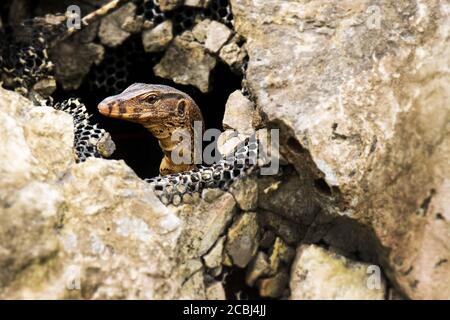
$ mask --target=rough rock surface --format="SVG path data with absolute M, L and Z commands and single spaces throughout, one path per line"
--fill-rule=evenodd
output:
M 50 49 L 50 56 L 51 60 L 55 65 L 55 76 L 57 81 L 61 83 L 64 90 L 75 90 L 79 88 L 84 78 L 88 73 L 92 65 L 100 63 L 103 59 L 104 51 L 104 47 L 99 44 L 93 43 L 98 29 L 98 23 L 94 23 L 68 39 L 58 43 Z
M 205 8 L 208 7 L 211 2 L 211 0 L 185 0 L 184 3 L 184 5 L 188 6 L 197 7 L 201 8 L 201 7 Z
M 249 59 L 246 75 L 248 86 L 268 123 L 282 128 L 282 154 L 300 171 L 305 169 L 305 157 L 311 160 L 306 169 L 325 179 L 317 184 L 333 202 L 324 209 L 337 215 L 346 216 L 371 229 L 378 243 L 378 254 L 389 277 L 404 294 L 411 298 L 435 298 L 448 299 L 450 295 L 450 251 L 448 245 L 450 241 L 450 215 L 448 203 L 449 181 L 448 167 L 450 150 L 449 127 L 450 47 L 449 43 L 450 19 L 448 4 L 433 0 L 417 1 L 411 0 L 378 2 L 374 8 L 372 1 L 265 1 L 231 0 L 236 30 L 245 38 Z
M 173 25 L 171 20 L 167 20 L 151 29 L 147 30 L 142 33 L 142 41 L 145 52 L 154 52 L 163 51 L 172 40 L 173 39 L 173 35 L 172 31 Z
M 214 53 L 217 53 L 228 40 L 233 32 L 226 26 L 216 21 L 212 21 L 208 26 L 208 29 L 206 35 L 205 43 L 205 47 L 210 51 Z
M 98 35 L 101 41 L 101 43 L 109 47 L 115 47 L 121 44 L 129 37 L 131 33 L 123 29 L 123 24 L 126 22 L 127 18 L 134 15 L 136 11 L 136 5 L 132 3 L 127 3 L 101 20 L 101 22 Z M 128 27 L 130 22 L 127 22 Z
M 155 75 L 164 78 L 172 79 L 176 83 L 195 86 L 203 92 L 208 92 L 210 85 L 210 73 L 216 64 L 216 59 L 210 54 L 206 50 L 201 44 L 195 41 L 194 37 L 190 31 L 186 31 L 181 35 L 176 37 L 169 46 L 160 62 L 153 68 Z
M 54 299 L 73 298 L 96 299 L 161 299 L 184 298 L 202 299 L 206 297 L 224 298 L 219 286 L 205 286 L 202 258 L 218 240 L 233 217 L 236 205 L 232 194 L 218 192 L 208 198 L 211 202 L 204 201 L 179 208 L 165 207 L 156 197 L 147 183 L 138 178 L 124 162 L 91 158 L 84 162 L 76 164 L 73 149 L 73 122 L 69 115 L 49 107 L 33 107 L 29 101 L 15 93 L 0 88 L 0 119 L 3 124 L 0 128 L 0 156 L 2 160 L 0 167 L 0 295 L 1 299 L 44 298 Z
M 241 133 L 251 133 L 253 130 L 252 123 L 254 110 L 254 106 L 252 102 L 242 94 L 241 90 L 235 90 L 229 97 L 226 104 L 225 109 L 225 113 L 222 121 L 224 129 L 234 129 Z
M 326 300 L 331 299 L 336 300 L 383 300 L 386 293 L 385 283 L 380 274 L 380 278 L 372 281 L 371 277 L 376 276 L 370 272 L 370 265 L 353 261 L 314 245 L 302 245 L 297 251 L 297 256 L 292 267 L 292 273 L 290 282 L 291 296 L 290 298 L 294 300 Z

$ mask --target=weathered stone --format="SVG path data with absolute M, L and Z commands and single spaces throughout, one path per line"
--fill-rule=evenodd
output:
M 269 258 L 269 265 L 271 274 L 275 274 L 284 268 L 289 266 L 293 259 L 295 255 L 295 250 L 288 246 L 281 238 L 277 237 L 271 251 Z
M 238 37 L 235 37 L 222 47 L 219 53 L 219 57 L 228 65 L 235 71 L 239 71 L 243 65 L 245 60 L 247 56 L 247 53 L 244 46 L 239 46 L 237 42 Z
M 223 251 L 225 239 L 225 235 L 224 237 L 219 238 L 216 243 L 210 251 L 203 258 L 204 263 L 207 268 L 211 269 L 215 269 L 221 266 L 222 262 Z
M 142 39 L 144 50 L 147 52 L 154 52 L 163 51 L 172 40 L 173 39 L 173 35 L 172 31 L 173 25 L 171 20 L 166 20 L 158 25 L 152 29 L 144 31 L 142 34 Z
M 144 27 L 144 18 L 141 16 L 127 16 L 121 26 L 121 29 L 132 34 L 141 32 Z
M 204 44 L 205 40 L 206 40 L 207 34 L 211 21 L 210 19 L 207 19 L 203 20 L 198 23 L 193 27 L 192 32 L 193 35 L 196 40 L 201 43 Z
M 226 104 L 224 117 L 222 122 L 225 129 L 234 129 L 243 134 L 250 133 L 254 130 L 252 126 L 252 122 L 254 109 L 254 106 L 252 102 L 244 96 L 240 90 L 235 90 L 229 97 Z
M 258 252 L 256 256 L 252 261 L 250 264 L 247 269 L 246 276 L 245 280 L 247 285 L 251 286 L 255 286 L 254 285 L 258 279 L 270 275 L 271 272 L 269 264 L 267 255 L 263 252 Z
M 191 31 L 186 31 L 181 35 L 176 37 L 169 46 L 160 62 L 154 68 L 155 75 L 164 78 L 171 79 L 176 83 L 195 86 L 203 92 L 208 92 L 210 88 L 210 73 L 216 64 L 216 59 L 208 53 L 202 45 L 195 41 Z
M 216 281 L 206 287 L 206 299 L 211 300 L 226 300 L 225 291 L 221 282 L 217 281 Z
M 182 4 L 183 2 L 183 0 L 159 0 L 159 6 L 162 12 L 163 11 L 170 11 L 176 8 Z
M 255 212 L 242 213 L 228 230 L 226 246 L 225 247 L 227 254 L 231 257 L 233 264 L 241 268 L 246 267 L 257 251 L 259 239 L 259 229 Z
M 93 24 L 74 36 L 57 44 L 51 48 L 50 53 L 51 60 L 55 65 L 55 77 L 57 81 L 61 83 L 64 90 L 75 90 L 79 88 L 84 78 L 88 73 L 92 65 L 98 64 L 103 60 L 104 52 L 104 46 L 90 42 L 95 37 L 96 25 Z
M 123 29 L 122 25 L 123 26 L 129 16 L 134 17 L 136 10 L 136 5 L 132 3 L 127 3 L 101 20 L 100 28 L 98 33 L 101 43 L 109 47 L 116 47 L 124 42 L 131 34 L 131 33 Z
M 235 182 L 230 189 L 230 191 L 234 197 L 237 203 L 241 210 L 247 211 L 251 211 L 256 209 L 257 205 L 258 189 L 258 184 L 254 178 L 249 177 L 247 178 L 241 179 Z
M 260 243 L 260 247 L 264 249 L 268 249 L 272 247 L 275 241 L 276 237 L 275 233 L 273 231 L 269 230 L 265 230 L 261 238 Z
M 450 261 L 448 219 L 439 219 L 449 215 L 445 197 L 448 186 L 448 155 L 450 151 L 448 118 L 449 56 L 450 51 L 447 7 L 433 0 L 392 2 L 384 1 L 377 4 L 383 14 L 374 17 L 370 2 L 338 1 L 263 1 L 231 0 L 236 31 L 245 38 L 249 59 L 246 77 L 248 85 L 268 123 L 282 128 L 282 152 L 299 172 L 305 169 L 305 156 L 309 156 L 311 161 L 306 168 L 313 173 L 318 169 L 324 180 L 318 184 L 335 199 L 335 205 L 325 207 L 328 212 L 349 216 L 373 230 L 380 243 L 380 253 L 386 272 L 409 298 L 450 298 L 450 269 L 444 261 Z M 425 217 L 416 212 L 427 212 Z
M 258 280 L 259 294 L 263 297 L 278 298 L 282 296 L 286 289 L 289 282 L 289 276 L 286 271 L 276 274 L 275 276 Z
M 187 222 L 183 230 L 182 238 L 184 255 L 188 257 L 197 258 L 206 254 L 216 242 L 219 237 L 224 233 L 226 228 L 232 219 L 236 211 L 236 204 L 234 198 L 228 193 L 221 193 L 223 194 L 216 198 L 210 203 L 204 202 L 197 204 L 186 206 L 180 211 L 180 217 Z
M 261 226 L 267 229 L 271 230 L 277 235 L 283 238 L 283 240 L 292 245 L 298 244 L 304 237 L 307 231 L 307 229 L 304 225 L 298 224 L 294 221 L 289 220 L 280 215 L 263 209 L 258 209 L 258 220 Z
M 208 26 L 208 30 L 206 35 L 205 46 L 208 50 L 214 53 L 218 53 L 222 47 L 228 40 L 231 36 L 232 32 L 227 26 L 216 21 L 212 21 Z
M 212 0 L 184 0 L 184 5 L 187 6 L 195 7 L 200 8 L 206 8 L 210 5 L 211 1 Z
M 319 210 L 314 189 L 313 181 L 306 171 L 296 172 L 291 168 L 285 167 L 279 175 L 269 176 L 264 176 L 259 179 L 259 183 L 258 206 L 263 209 L 276 213 L 288 219 L 307 226 L 313 222 L 317 215 Z
M 164 206 L 157 198 L 149 185 L 143 181 L 122 161 L 89 158 L 85 162 L 76 164 L 73 149 L 74 134 L 72 116 L 49 107 L 33 107 L 31 102 L 17 94 L 0 88 L 0 140 L 0 155 L 3 161 L 0 165 L 0 299 L 44 298 L 51 299 L 205 299 L 203 256 L 223 234 L 234 213 L 235 202 L 231 194 L 223 193 L 210 203 L 198 199 L 198 203 L 177 208 Z
M 309 300 L 324 299 L 344 299 L 379 300 L 384 299 L 386 287 L 381 274 L 378 274 L 379 278 L 370 279 L 378 275 L 370 273 L 372 265 L 353 261 L 314 245 L 303 245 L 298 248 L 296 258 L 292 266 L 290 285 L 291 293 L 291 299 Z
M 51 78 L 47 78 L 49 79 L 45 79 L 41 80 L 35 84 L 34 83 L 33 90 L 35 91 L 44 97 L 47 97 L 51 95 L 56 89 L 56 83 L 55 79 Z

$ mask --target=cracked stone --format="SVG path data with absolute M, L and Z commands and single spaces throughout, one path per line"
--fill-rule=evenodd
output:
M 216 281 L 206 287 L 206 299 L 211 300 L 225 300 L 226 298 L 225 291 L 221 282 L 217 281 Z
M 210 76 L 211 70 L 216 66 L 216 58 L 209 54 L 206 50 L 200 43 L 196 42 L 191 31 L 185 31 L 182 35 L 178 36 L 172 41 L 161 60 L 153 69 L 157 76 L 168 79 L 172 79 L 175 83 L 187 85 L 192 85 L 196 87 L 201 91 L 205 93 L 210 90 Z
M 292 260 L 295 256 L 295 250 L 287 245 L 281 238 L 277 237 L 271 251 L 269 258 L 269 264 L 272 275 L 277 272 L 283 268 L 289 266 Z
M 216 21 L 212 21 L 208 26 L 205 43 L 205 47 L 210 51 L 214 53 L 218 53 L 219 51 L 232 35 L 232 31 L 226 26 Z
M 386 286 L 381 274 L 378 274 L 379 278 L 369 270 L 370 264 L 354 261 L 315 245 L 303 245 L 298 248 L 296 257 L 291 269 L 291 278 L 290 283 L 291 295 L 290 299 L 299 300 L 349 299 L 366 300 L 380 300 L 384 299 L 386 291 Z
M 246 272 L 246 279 L 245 277 L 246 284 L 252 287 L 256 282 L 258 279 L 266 276 L 270 275 L 271 272 L 269 263 L 267 255 L 263 252 L 258 252 L 256 256 L 249 265 Z
M 123 29 L 122 25 L 123 26 L 129 16 L 135 16 L 136 9 L 136 5 L 132 3 L 127 3 L 115 11 L 108 15 L 102 19 L 100 24 L 99 33 L 98 33 L 101 43 L 109 47 L 116 47 L 124 42 L 131 34 L 131 33 Z
M 237 42 L 238 37 L 235 37 L 222 47 L 219 53 L 219 57 L 228 65 L 235 71 L 239 71 L 243 65 L 245 60 L 247 56 L 247 53 L 244 46 L 239 46 Z
M 235 90 L 229 97 L 226 103 L 224 116 L 222 121 L 224 129 L 236 129 L 239 133 L 248 134 L 254 131 L 252 124 L 253 119 L 254 107 L 253 103 L 249 99 L 244 96 L 240 90 Z
M 145 52 L 156 52 L 163 51 L 168 45 L 172 41 L 173 37 L 172 28 L 173 30 L 173 24 L 171 20 L 167 20 L 154 27 L 153 29 L 147 30 L 142 33 L 142 41 Z
M 225 248 L 234 265 L 244 269 L 247 265 L 256 254 L 259 242 L 259 228 L 255 212 L 248 212 L 241 214 L 228 230 L 227 239 Z
M 184 3 L 185 6 L 188 6 L 200 8 L 206 8 L 210 5 L 211 1 L 212 0 L 185 0 Z
M 223 249 L 224 248 L 225 236 L 221 237 L 210 251 L 210 252 L 203 257 L 204 262 L 206 267 L 210 269 L 216 269 L 220 267 L 222 263 Z
M 289 277 L 286 270 L 282 272 L 278 273 L 275 276 L 263 279 L 258 280 L 257 284 L 259 289 L 259 293 L 262 297 L 277 298 L 281 297 L 284 293 L 286 289 L 289 282 Z
M 161 11 L 165 12 L 166 11 L 170 11 L 180 6 L 183 2 L 183 0 L 159 0 L 159 6 L 161 10 Z
M 257 206 L 258 196 L 258 185 L 255 179 L 250 177 L 246 177 L 248 178 L 241 179 L 235 182 L 230 189 L 230 191 L 233 195 L 237 203 L 241 210 L 246 211 L 250 211 L 255 210 Z
M 211 23 L 211 21 L 210 19 L 206 19 L 201 21 L 194 26 L 192 30 L 193 35 L 197 41 L 203 44 L 204 44 L 206 39 L 208 30 Z

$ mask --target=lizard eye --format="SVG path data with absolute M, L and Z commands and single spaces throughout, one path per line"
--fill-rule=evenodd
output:
M 157 95 L 153 94 L 150 95 L 145 98 L 145 99 L 148 103 L 152 103 L 156 102 L 157 98 L 158 98 Z

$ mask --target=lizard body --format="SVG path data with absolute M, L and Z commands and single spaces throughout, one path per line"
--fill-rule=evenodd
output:
M 160 174 L 163 175 L 182 172 L 194 169 L 195 165 L 193 160 L 194 152 L 194 122 L 199 121 L 204 129 L 203 118 L 200 109 L 191 97 L 183 92 L 169 86 L 137 83 L 127 88 L 120 94 L 106 98 L 98 106 L 100 113 L 106 116 L 125 120 L 141 124 L 157 138 L 160 146 L 164 154 L 160 167 Z M 171 154 L 174 149 L 180 146 L 181 140 L 173 141 L 172 138 L 175 132 L 179 132 L 184 129 L 191 139 L 190 151 L 191 159 L 190 163 L 186 163 L 176 164 L 172 161 Z
M 193 193 L 200 193 L 207 188 L 219 188 L 227 191 L 234 181 L 251 173 L 255 167 L 259 142 L 254 138 L 248 138 L 235 148 L 235 152 L 210 165 L 181 164 L 177 165 L 172 162 L 170 153 L 180 142 L 172 141 L 171 137 L 177 130 L 186 129 L 191 135 L 191 142 L 193 141 L 194 121 L 201 121 L 203 127 L 203 120 L 200 110 L 193 100 L 186 94 L 168 86 L 141 84 L 134 84 L 118 95 L 106 98 L 98 106 L 99 112 L 106 116 L 134 122 L 141 124 L 145 127 L 159 140 L 159 144 L 164 153 L 160 168 L 160 176 L 145 180 L 151 184 L 156 194 L 163 203 L 176 205 L 186 202 Z M 190 155 L 194 154 L 194 147 L 192 142 Z

